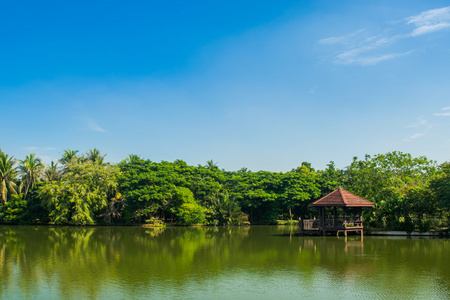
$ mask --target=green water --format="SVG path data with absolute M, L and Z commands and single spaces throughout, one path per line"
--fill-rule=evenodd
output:
M 299 237 L 296 228 L 280 226 L 167 228 L 159 230 L 136 227 L 30 227 L 0 226 L 0 299 L 146 299 L 296 299 L 300 298 L 325 299 L 352 299 L 358 297 L 364 299 L 450 299 L 450 239 L 421 239 L 364 237 L 363 241 L 358 237 L 341 238 L 331 237 Z

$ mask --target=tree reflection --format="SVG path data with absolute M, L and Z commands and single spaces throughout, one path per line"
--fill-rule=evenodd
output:
M 0 231 L 0 298 L 9 298 L 11 291 L 18 291 L 22 295 L 36 295 L 51 287 L 59 297 L 104 297 L 110 293 L 114 295 L 120 291 L 139 298 L 139 290 L 158 289 L 181 289 L 192 280 L 202 283 L 224 275 L 231 276 L 237 273 L 274 279 L 281 271 L 290 273 L 290 278 L 297 280 L 299 286 L 315 286 L 319 277 L 332 282 L 350 283 L 357 279 L 358 284 L 365 284 L 367 289 L 388 288 L 394 283 L 400 293 L 411 293 L 424 285 L 436 285 L 448 292 L 449 264 L 447 258 L 450 248 L 449 240 L 394 239 L 365 237 L 363 243 L 359 237 L 344 239 L 329 237 L 298 237 L 289 228 L 272 226 L 234 227 L 174 227 L 153 229 L 136 227 L 23 227 L 1 226 Z M 415 288 L 411 281 L 415 274 L 427 274 Z

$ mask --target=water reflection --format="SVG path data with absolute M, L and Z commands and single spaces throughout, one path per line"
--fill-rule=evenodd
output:
M 206 227 L 156 229 L 135 227 L 22 227 L 2 226 L 0 230 L 0 298 L 73 298 L 86 297 L 90 298 L 161 297 L 180 297 L 188 295 L 194 298 L 208 298 L 218 293 L 222 298 L 255 296 L 274 297 L 299 295 L 317 297 L 348 297 L 365 295 L 369 298 L 394 296 L 403 298 L 430 297 L 435 298 L 446 297 L 449 292 L 450 266 L 447 258 L 450 251 L 449 240 L 413 239 L 393 239 L 366 237 L 335 238 L 331 237 L 300 237 L 292 227 L 261 226 L 245 227 Z

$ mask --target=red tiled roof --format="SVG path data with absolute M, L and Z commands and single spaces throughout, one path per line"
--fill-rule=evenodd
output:
M 309 207 L 329 206 L 352 207 L 373 207 L 374 203 L 357 196 L 339 187 L 339 188 L 329 194 L 310 204 L 309 203 Z

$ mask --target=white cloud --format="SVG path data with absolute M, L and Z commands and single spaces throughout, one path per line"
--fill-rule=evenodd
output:
M 345 64 L 349 64 L 357 62 L 357 60 L 360 54 L 370 50 L 374 48 L 370 46 L 365 46 L 363 47 L 352 49 L 348 51 L 342 52 L 341 54 L 337 55 L 337 58 L 339 62 Z
M 368 29 L 362 29 L 347 35 L 332 37 L 319 40 L 319 44 L 337 48 L 340 47 L 337 51 L 335 63 L 348 65 L 352 64 L 364 66 L 368 66 L 373 65 L 407 55 L 414 52 L 410 50 L 399 53 L 389 53 L 389 46 L 398 41 L 441 30 L 446 28 L 450 28 L 450 7 L 446 7 L 425 11 L 417 15 L 406 18 L 399 21 L 390 23 L 391 28 L 380 28 L 380 34 L 375 34 L 369 35 Z M 413 31 L 405 32 L 405 30 L 401 25 L 407 23 L 416 27 Z M 396 35 L 391 33 L 396 31 Z
M 30 147 L 25 147 L 24 149 L 28 151 L 35 151 L 41 148 L 32 146 Z
M 409 138 L 414 139 L 416 139 L 421 137 L 425 135 L 422 133 L 417 133 L 413 135 Z
M 106 133 L 106 130 L 101 127 L 97 122 L 92 119 L 88 118 L 86 118 L 86 125 L 87 125 L 89 130 L 104 133 Z
M 410 51 L 403 53 L 399 53 L 387 54 L 371 57 L 365 57 L 359 58 L 358 63 L 363 66 L 374 65 L 384 61 L 393 59 L 399 57 L 407 55 L 408 55 L 413 52 L 411 51 Z
M 402 141 L 410 141 L 420 138 L 426 134 L 423 133 L 416 133 L 405 139 Z
M 38 151 L 42 152 L 49 151 L 53 151 L 57 149 L 53 147 L 40 147 L 32 146 L 30 147 L 25 147 L 24 149 L 28 151 Z
M 407 55 L 413 52 L 409 51 L 402 53 L 390 53 L 367 55 L 368 52 L 375 51 L 380 48 L 385 47 L 393 43 L 397 40 L 403 37 L 402 35 L 394 35 L 390 36 L 382 35 L 375 35 L 367 37 L 360 41 L 356 41 L 351 45 L 350 49 L 342 51 L 336 57 L 336 63 L 343 64 L 355 64 L 363 66 L 374 65 L 384 61 Z
M 310 89 L 308 92 L 309 94 L 313 94 L 317 91 L 318 87 L 319 86 L 315 86 L 311 88 Z
M 58 159 L 55 158 L 47 155 L 39 155 L 39 157 L 43 163 L 47 164 L 48 166 L 53 160 L 55 163 L 58 162 Z
M 358 35 L 363 32 L 364 32 L 365 29 L 361 29 L 352 33 L 345 35 L 333 37 L 326 38 L 319 40 L 319 43 L 321 44 L 334 45 L 332 44 L 345 43 L 351 41 L 354 36 Z
M 446 22 L 442 22 L 442 23 L 432 25 L 428 25 L 422 26 L 414 30 L 411 34 L 413 36 L 417 36 L 429 33 L 443 29 L 450 27 L 450 23 Z
M 410 17 L 406 19 L 408 24 L 412 24 L 417 27 L 411 34 L 411 36 L 416 36 L 433 32 L 444 29 L 450 27 L 450 6 L 446 7 L 424 11 L 418 15 Z
M 57 161 L 57 159 L 52 156 L 53 154 L 52 152 L 56 150 L 56 148 L 52 147 L 43 147 L 32 146 L 28 147 L 24 147 L 25 150 L 34 153 L 36 153 L 36 155 L 43 163 L 48 164 L 52 161 Z
M 436 113 L 433 115 L 438 116 L 450 116 L 450 112 L 447 112 L 443 113 Z
M 418 117 L 420 118 L 417 118 L 417 122 L 416 123 L 412 125 L 406 126 L 406 128 L 412 128 L 422 126 L 427 124 L 428 122 L 427 120 L 422 117 Z
M 450 112 L 443 112 L 441 113 L 436 113 L 432 115 L 439 116 L 450 116 Z M 442 108 L 441 111 L 445 111 L 450 110 L 450 107 L 444 107 L 446 108 Z
M 362 49 L 355 49 L 350 51 L 343 53 L 337 56 L 340 63 L 345 64 L 355 64 L 359 65 L 364 66 L 374 65 L 384 61 L 393 59 L 399 57 L 408 55 L 412 53 L 412 51 L 401 53 L 397 53 L 385 54 L 374 56 L 358 56 L 362 52 L 366 50 Z

